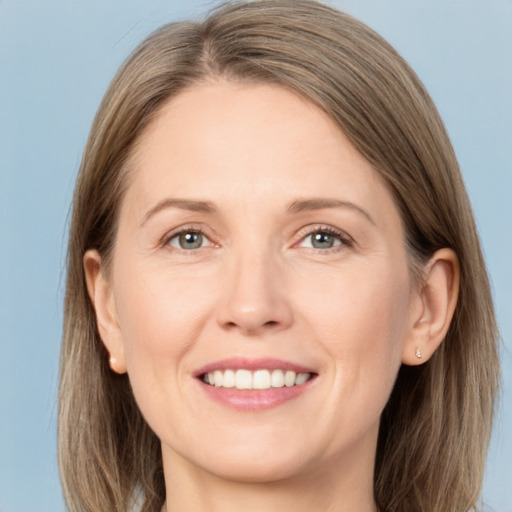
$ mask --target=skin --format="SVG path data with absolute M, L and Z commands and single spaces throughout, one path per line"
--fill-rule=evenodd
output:
M 169 101 L 137 143 L 130 165 L 129 187 L 123 200 L 111 269 L 102 273 L 100 255 L 92 249 L 84 257 L 89 292 L 96 308 L 99 332 L 113 359 L 111 368 L 119 373 L 128 372 L 142 414 L 161 440 L 167 492 L 167 511 L 242 510 L 374 511 L 372 480 L 379 420 L 401 364 L 419 364 L 427 360 L 444 337 L 456 303 L 458 271 L 456 255 L 444 248 L 426 265 L 423 285 L 413 287 L 400 215 L 385 183 L 328 117 L 314 105 L 281 88 L 267 85 L 246 85 L 220 81 L 198 84 Z M 201 366 L 229 357 L 273 357 L 313 368 L 317 376 L 299 397 L 267 410 L 240 411 L 211 400 L 194 374 Z M 203 245 L 196 249 L 183 249 L 176 234 L 183 230 L 203 233 Z M 332 230 L 332 248 L 314 248 L 311 234 Z M 207 201 L 212 211 L 191 210 L 189 205 L 169 200 Z M 310 200 L 337 200 L 346 204 L 311 208 Z M 421 347 L 422 359 L 415 357 Z

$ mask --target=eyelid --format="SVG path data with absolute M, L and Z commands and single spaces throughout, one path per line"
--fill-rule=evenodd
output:
M 354 239 L 344 231 L 331 225 L 323 224 L 315 224 L 303 227 L 297 232 L 293 246 L 296 246 L 309 236 L 315 233 L 327 233 L 339 238 L 341 242 L 341 244 L 330 249 L 313 249 L 322 252 L 327 252 L 338 247 L 352 247 L 355 243 Z M 170 246 L 169 242 L 175 237 L 183 233 L 190 232 L 198 233 L 205 237 L 208 241 L 210 246 L 219 246 L 212 239 L 216 238 L 208 233 L 210 230 L 199 224 L 189 223 L 175 228 L 165 234 L 160 241 L 160 246 L 180 250 L 180 249 Z
M 178 227 L 173 229 L 165 234 L 162 238 L 160 244 L 163 247 L 174 249 L 179 251 L 180 249 L 170 245 L 170 241 L 177 236 L 183 233 L 191 232 L 200 234 L 208 240 L 210 246 L 216 246 L 217 244 L 212 241 L 212 236 L 206 233 L 207 229 L 206 231 L 201 225 L 192 223 L 190 224 L 182 225 Z
M 297 234 L 297 239 L 293 246 L 299 245 L 302 242 L 309 236 L 315 233 L 327 233 L 339 238 L 341 242 L 340 246 L 336 246 L 329 249 L 313 249 L 322 252 L 327 252 L 330 250 L 334 250 L 338 247 L 349 247 L 353 246 L 355 242 L 353 238 L 344 231 L 341 230 L 330 225 L 322 224 L 318 224 L 314 225 L 310 225 L 300 229 Z

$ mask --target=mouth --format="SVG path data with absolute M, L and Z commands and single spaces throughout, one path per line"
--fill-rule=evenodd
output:
M 200 379 L 207 385 L 223 388 L 235 388 L 239 390 L 264 390 L 298 386 L 306 383 L 316 374 L 309 372 L 304 372 L 298 373 L 292 370 L 274 369 L 260 369 L 253 371 L 246 369 L 227 369 L 223 370 L 217 370 L 201 374 Z
M 202 388 L 208 396 L 218 402 L 236 409 L 250 411 L 266 409 L 282 404 L 303 394 L 312 384 L 318 374 L 309 368 L 280 360 L 272 359 L 266 359 L 248 360 L 241 357 L 217 362 L 206 366 L 199 370 L 195 375 Z

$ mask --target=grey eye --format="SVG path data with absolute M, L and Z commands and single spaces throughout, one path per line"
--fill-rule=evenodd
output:
M 312 246 L 316 248 L 321 249 L 329 248 L 333 247 L 336 241 L 335 237 L 328 233 L 316 233 L 312 235 Z
M 301 245 L 303 246 L 310 247 L 317 249 L 329 249 L 336 246 L 340 245 L 341 241 L 339 236 L 326 232 L 319 231 L 309 234 L 303 241 Z
M 191 231 L 186 231 L 178 234 L 172 237 L 169 241 L 169 245 L 182 249 L 187 250 L 191 250 L 200 248 L 207 245 L 208 239 L 204 237 L 202 233 Z

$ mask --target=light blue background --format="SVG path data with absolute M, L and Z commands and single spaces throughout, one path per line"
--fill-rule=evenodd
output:
M 163 22 L 205 13 L 216 2 L 139 0 L 109 1 L 78 0 L 58 1 L 0 0 L 0 512 L 64 511 L 56 464 L 56 399 L 67 218 L 74 181 L 88 130 L 99 101 L 117 67 L 141 39 Z M 436 101 L 453 141 L 474 207 L 492 280 L 503 337 L 504 386 L 486 473 L 484 497 L 491 511 L 512 512 L 512 240 L 512 2 L 508 0 L 419 0 L 399 1 L 341 0 L 330 2 L 363 20 L 387 38 L 412 64 Z

